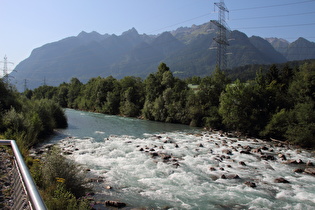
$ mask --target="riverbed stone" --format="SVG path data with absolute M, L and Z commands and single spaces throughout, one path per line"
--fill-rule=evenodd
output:
M 304 162 L 300 159 L 296 160 L 289 160 L 285 163 L 290 164 L 304 164 Z
M 269 161 L 267 160 L 275 160 L 275 157 L 272 155 L 261 155 L 261 159 Z
M 261 153 L 262 152 L 260 148 L 255 148 L 251 150 L 253 153 Z
M 230 155 L 232 155 L 232 151 L 227 149 L 223 149 L 222 152 L 222 153 Z
M 305 171 L 303 169 L 299 168 L 298 168 L 293 171 L 296 173 L 303 173 Z
M 243 183 L 249 187 L 256 188 L 257 187 L 255 183 L 254 182 L 246 181 L 247 182 Z
M 149 154 L 153 157 L 156 157 L 160 155 L 156 152 L 153 152 Z
M 232 175 L 228 175 L 228 179 L 240 179 L 239 175 L 235 174 L 230 174 Z
M 276 183 L 291 183 L 289 181 L 284 178 L 280 177 L 281 178 L 277 178 L 273 181 Z
M 243 166 L 246 166 L 246 163 L 244 161 L 240 161 L 239 164 Z
M 311 175 L 315 175 L 315 168 L 307 168 L 303 171 L 306 171 L 304 172 Z
M 105 205 L 108 206 L 117 207 L 118 208 L 122 208 L 126 206 L 126 204 L 122 202 L 116 201 L 107 200 L 106 202 L 105 200 Z
M 263 146 L 259 149 L 264 150 L 268 150 L 269 148 L 265 146 Z
M 277 155 L 279 156 L 278 157 L 282 160 L 287 160 L 285 155 L 281 153 Z
M 242 154 L 251 154 L 250 151 L 246 150 L 243 150 L 239 153 Z

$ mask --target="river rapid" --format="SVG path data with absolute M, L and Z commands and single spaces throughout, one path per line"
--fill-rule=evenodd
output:
M 302 172 L 307 168 L 313 168 L 312 163 L 315 164 L 314 153 L 285 145 L 251 138 L 245 139 L 224 136 L 219 133 L 205 131 L 186 126 L 146 121 L 142 120 L 78 111 L 67 109 L 66 114 L 68 118 L 69 128 L 62 130 L 58 130 L 59 134 L 50 141 L 58 144 L 64 151 L 68 151 L 67 157 L 72 159 L 83 167 L 88 168 L 88 172 L 102 181 L 96 185 L 98 199 L 110 200 L 116 200 L 126 203 L 128 207 L 136 207 L 160 209 L 315 209 L 315 176 Z

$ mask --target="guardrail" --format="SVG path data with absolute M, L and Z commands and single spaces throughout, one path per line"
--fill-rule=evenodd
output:
M 13 151 L 14 157 L 15 167 L 13 168 L 17 171 L 14 174 L 14 182 L 12 187 L 14 200 L 13 209 L 24 209 L 41 210 L 45 210 L 47 209 L 38 191 L 31 175 L 25 163 L 17 145 L 14 140 L 0 140 L 0 145 L 7 145 L 11 146 Z

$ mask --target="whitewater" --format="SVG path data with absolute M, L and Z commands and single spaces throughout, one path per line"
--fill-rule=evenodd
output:
M 315 161 L 314 153 L 277 142 L 267 142 L 253 138 L 240 138 L 223 135 L 218 132 L 213 132 L 190 128 L 186 126 L 172 128 L 172 124 L 155 124 L 141 120 L 124 118 L 67 110 L 69 129 L 59 131 L 63 134 L 53 140 L 64 150 L 68 152 L 67 158 L 72 159 L 100 180 L 96 186 L 98 199 L 108 199 L 120 201 L 126 203 L 128 207 L 135 207 L 161 209 L 315 209 L 315 176 L 302 172 L 307 168 L 314 168 Z M 126 130 L 129 125 L 134 132 L 134 135 Z M 140 127 L 134 131 L 138 122 Z M 126 131 L 120 134 L 121 128 Z M 157 126 L 162 126 L 161 130 Z

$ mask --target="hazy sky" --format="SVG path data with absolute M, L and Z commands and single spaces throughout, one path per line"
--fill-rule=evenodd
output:
M 82 31 L 90 32 L 95 31 L 101 34 L 114 34 L 118 35 L 134 26 L 140 34 L 158 34 L 165 31 L 170 31 L 182 26 L 200 25 L 218 17 L 218 9 L 214 10 L 214 3 L 221 0 L 0 0 L 0 28 L 0 62 L 6 54 L 9 61 L 15 64 L 7 67 L 12 71 L 17 64 L 28 57 L 33 49 L 52 42 L 71 36 L 76 36 Z M 300 37 L 304 37 L 309 40 L 315 42 L 315 0 L 225 0 L 225 4 L 229 10 L 229 15 L 226 15 L 227 23 L 232 30 L 239 30 L 250 36 L 255 35 L 263 37 L 273 37 L 284 38 L 291 42 Z M 3 63 L 0 63 L 0 69 L 3 70 Z

